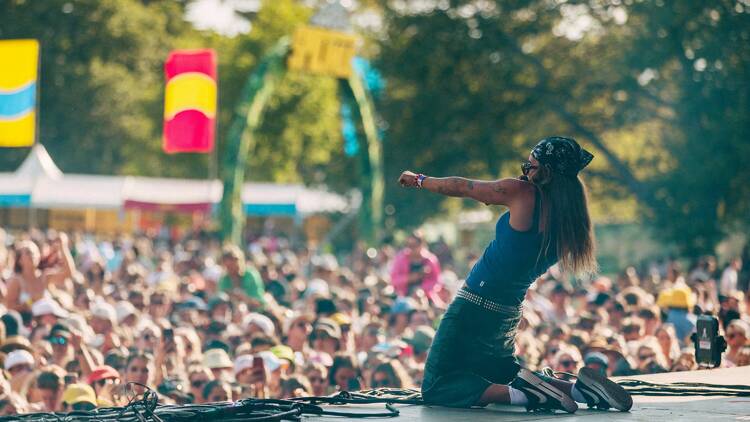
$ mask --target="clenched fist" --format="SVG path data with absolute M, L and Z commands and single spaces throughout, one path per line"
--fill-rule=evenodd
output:
M 399 178 L 398 183 L 403 187 L 417 187 L 417 174 L 407 170 L 402 173 Z

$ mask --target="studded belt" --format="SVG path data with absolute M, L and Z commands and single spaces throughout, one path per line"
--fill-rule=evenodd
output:
M 462 287 L 457 293 L 456 296 L 461 298 L 490 311 L 501 313 L 517 313 L 520 309 L 516 306 L 504 305 L 485 298 L 466 289 L 466 287 Z

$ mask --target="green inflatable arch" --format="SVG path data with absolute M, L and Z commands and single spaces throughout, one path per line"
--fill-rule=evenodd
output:
M 259 65 L 249 76 L 241 93 L 241 99 L 234 111 L 234 117 L 228 133 L 228 142 L 222 167 L 223 193 L 220 209 L 221 232 L 223 240 L 235 244 L 240 244 L 245 218 L 241 197 L 241 191 L 245 178 L 245 171 L 248 153 L 255 139 L 255 133 L 261 122 L 264 110 L 268 100 L 287 71 L 285 60 L 290 50 L 289 38 L 283 38 L 264 56 Z M 355 71 L 350 78 L 340 80 L 339 88 L 340 100 L 352 104 L 351 110 L 359 110 L 364 137 L 360 137 L 359 160 L 360 174 L 359 185 L 362 195 L 362 203 L 359 209 L 359 227 L 361 235 L 371 245 L 381 240 L 383 216 L 383 207 L 384 181 L 381 143 L 378 138 L 373 103 L 361 75 Z

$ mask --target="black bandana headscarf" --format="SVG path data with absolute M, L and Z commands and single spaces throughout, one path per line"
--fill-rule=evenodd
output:
M 578 172 L 588 165 L 594 157 L 591 153 L 582 148 L 574 139 L 554 136 L 543 139 L 532 149 L 531 155 L 541 164 L 550 166 L 553 172 L 569 176 L 576 176 Z

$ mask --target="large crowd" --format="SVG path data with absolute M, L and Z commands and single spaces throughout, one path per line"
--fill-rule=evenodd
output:
M 441 315 L 459 287 L 474 254 L 459 254 L 442 241 L 429 245 L 417 231 L 400 244 L 371 248 L 356 246 L 345 256 L 334 256 L 294 245 L 282 236 L 265 235 L 250 239 L 241 247 L 227 246 L 200 232 L 178 240 L 140 235 L 106 238 L 50 231 L 0 232 L 0 233 L 0 414 L 81 410 L 122 404 L 147 390 L 157 391 L 163 403 L 209 403 L 250 397 L 269 398 L 328 395 L 343 390 L 419 387 L 428 351 Z M 560 274 L 553 268 L 534 283 L 524 302 L 524 313 L 516 338 L 517 355 L 529 369 L 552 368 L 564 377 L 586 365 L 615 376 L 698 369 L 691 338 L 699 314 L 716 315 L 727 344 L 721 366 L 750 365 L 750 296 L 744 295 L 748 280 L 739 258 L 719 267 L 716 257 L 707 256 L 685 268 L 672 259 L 627 268 L 614 278 L 600 276 L 580 281 Z

